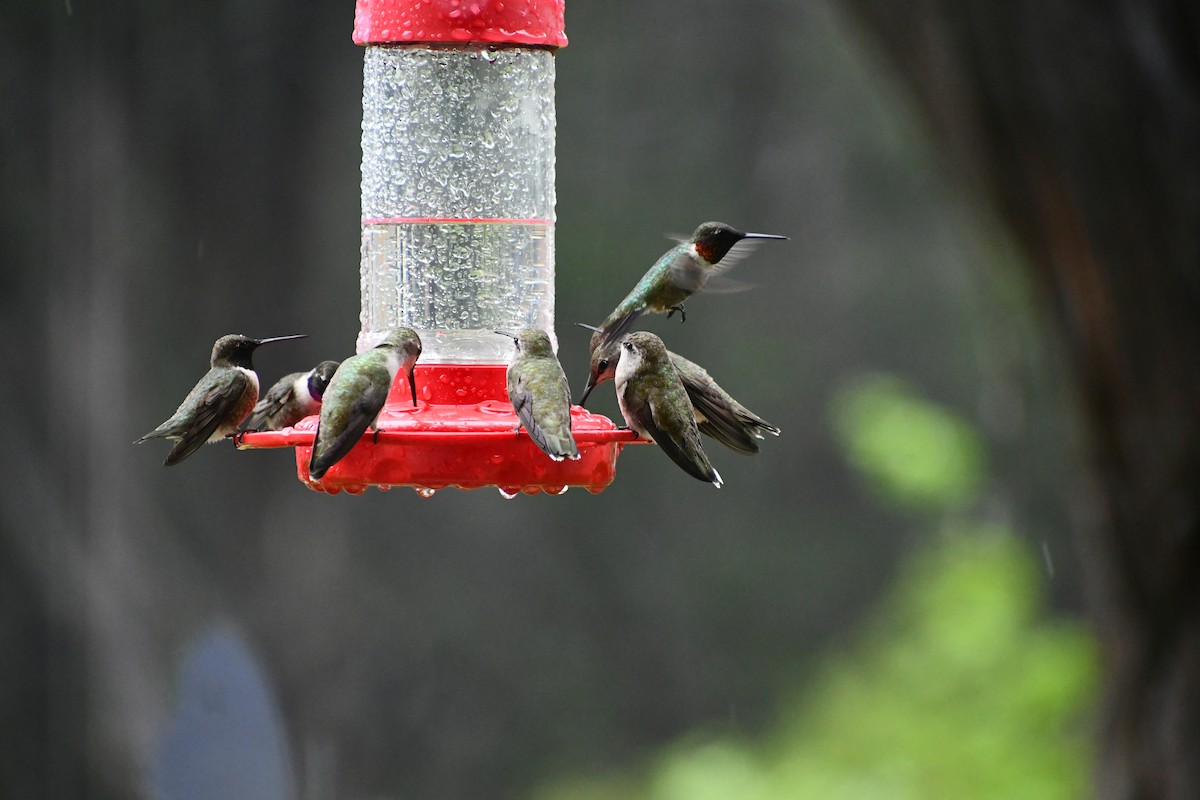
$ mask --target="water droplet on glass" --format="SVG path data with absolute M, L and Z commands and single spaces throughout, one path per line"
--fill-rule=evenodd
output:
M 421 497 L 425 499 L 431 498 L 435 495 L 436 491 L 435 489 L 426 487 L 415 488 L 416 493 Z
M 520 494 L 520 487 L 497 487 L 499 492 L 504 499 L 511 500 Z

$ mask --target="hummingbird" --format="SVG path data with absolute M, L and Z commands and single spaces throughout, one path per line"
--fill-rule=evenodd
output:
M 513 338 L 516 352 L 507 369 L 506 379 L 508 396 L 521 423 L 535 444 L 554 461 L 561 461 L 565 458 L 578 461 L 581 457 L 571 431 L 569 386 L 564 372 L 554 353 L 552 344 L 546 332 L 536 328 L 526 328 L 516 335 L 501 331 L 495 333 Z
M 628 425 L 638 434 L 656 443 L 680 467 L 697 479 L 710 482 L 719 489 L 723 481 L 703 451 L 692 407 L 680 378 L 661 339 L 653 334 L 640 331 L 628 334 L 620 341 L 620 353 L 615 375 L 616 391 L 621 412 Z
M 179 463 L 197 450 L 206 442 L 215 442 L 235 433 L 256 404 L 260 383 L 252 365 L 252 353 L 261 345 L 273 342 L 305 338 L 305 334 L 259 339 L 231 333 L 215 341 L 210 358 L 210 370 L 205 374 L 170 418 L 133 443 L 140 444 L 153 438 L 167 438 L 175 442 L 163 465 L 170 466 Z
M 273 431 L 292 426 L 304 418 L 318 413 L 323 394 L 339 363 L 328 359 L 307 372 L 297 372 L 286 375 L 273 385 L 264 398 L 257 403 L 245 424 L 245 429 L 252 431 L 262 430 Z
M 421 353 L 422 345 L 418 334 L 410 328 L 402 327 L 393 330 L 373 349 L 345 360 L 337 367 L 324 393 L 309 466 L 311 480 L 319 480 L 331 467 L 348 454 L 368 427 L 373 427 L 383 407 L 396 374 L 402 369 L 407 372 L 414 408 L 417 404 L 414 376 L 414 366 Z
M 667 313 L 668 318 L 676 311 L 680 312 L 682 320 L 687 319 L 683 304 L 691 296 L 702 289 L 721 261 L 738 242 L 747 239 L 787 239 L 780 235 L 742 232 L 722 222 L 707 222 L 700 225 L 688 240 L 675 246 L 658 259 L 600 326 L 607 341 L 615 341 L 627 332 L 638 317 L 645 313 Z
M 700 432 L 715 439 L 730 449 L 746 454 L 759 453 L 758 440 L 763 438 L 763 432 L 778 436 L 781 429 L 770 424 L 738 402 L 719 385 L 703 367 L 669 350 L 667 355 L 674 366 L 693 406 L 694 417 Z M 619 355 L 619 345 L 616 341 L 600 347 L 602 336 L 598 328 L 580 323 L 575 324 L 593 331 L 590 377 L 579 403 L 581 408 L 594 387 L 614 378 Z

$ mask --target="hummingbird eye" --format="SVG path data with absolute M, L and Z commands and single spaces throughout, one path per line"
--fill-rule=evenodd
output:
M 606 370 L 609 365 L 609 361 L 606 359 L 602 359 L 598 362 L 598 366 L 601 371 Z

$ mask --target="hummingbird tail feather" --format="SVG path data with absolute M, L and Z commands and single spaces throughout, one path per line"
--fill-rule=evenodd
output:
M 133 441 L 133 444 L 139 445 L 156 438 L 161 438 L 166 434 L 162 431 L 158 429 L 150 432 Z
M 761 451 L 752 434 L 745 428 L 715 416 L 709 418 L 702 422 L 697 423 L 698 430 L 733 451 L 745 455 L 755 455 Z
M 209 439 L 205 436 L 193 436 L 179 439 L 172 448 L 164 462 L 164 466 L 172 466 L 179 463 L 197 451 Z
M 753 423 L 729 407 L 729 403 L 707 388 L 703 382 L 696 382 L 688 372 L 687 378 L 683 380 L 683 384 L 696 413 L 704 418 L 698 424 L 698 428 L 701 433 L 714 439 L 728 448 L 742 454 L 751 455 L 759 453 L 759 448 L 755 440 Z
M 642 305 L 609 320 L 601 325 L 603 335 L 598 346 L 604 347 L 621 338 L 645 312 L 645 306 Z

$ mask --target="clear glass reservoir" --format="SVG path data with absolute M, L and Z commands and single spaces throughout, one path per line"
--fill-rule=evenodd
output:
M 424 363 L 506 363 L 511 353 L 511 341 L 492 331 L 539 327 L 554 336 L 554 265 L 555 147 L 554 58 L 551 50 L 533 47 L 473 45 L 422 45 L 372 45 L 365 48 L 362 133 L 362 302 L 359 352 L 375 345 L 389 329 L 401 324 L 416 329 L 422 337 Z

